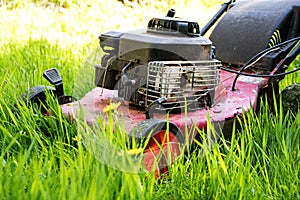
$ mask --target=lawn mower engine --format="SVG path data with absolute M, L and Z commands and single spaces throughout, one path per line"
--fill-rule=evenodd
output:
M 199 109 L 211 105 L 214 98 L 214 89 L 219 81 L 219 72 L 218 67 L 220 63 L 213 58 L 212 42 L 208 39 L 200 36 L 200 29 L 197 22 L 174 18 L 175 10 L 170 9 L 166 17 L 160 18 L 154 18 L 149 21 L 147 29 L 142 29 L 124 33 L 120 32 L 108 32 L 103 34 L 99 37 L 102 50 L 107 54 L 103 56 L 101 65 L 96 65 L 96 71 L 95 84 L 100 87 L 118 90 L 118 96 L 133 105 L 146 109 L 154 103 L 158 102 L 162 105 L 156 108 L 159 110 L 170 110 L 174 112 L 178 111 L 183 108 L 185 104 L 190 105 L 187 107 L 191 110 Z

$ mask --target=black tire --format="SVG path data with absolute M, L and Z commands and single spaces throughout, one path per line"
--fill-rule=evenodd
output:
M 37 86 L 30 88 L 28 91 L 22 94 L 22 101 L 24 101 L 27 106 L 34 106 L 38 108 L 38 110 L 40 110 L 42 114 L 47 114 L 47 111 L 48 113 L 50 107 L 49 106 L 47 103 L 47 93 L 52 94 L 55 99 L 56 95 L 56 91 L 55 88 L 48 86 Z
M 170 122 L 168 123 L 167 121 L 153 118 L 151 118 L 143 121 L 136 126 L 135 127 L 130 133 L 130 141 L 132 141 L 132 139 L 134 136 L 136 143 L 141 143 L 142 141 L 143 140 L 149 137 L 149 134 L 151 134 L 151 136 L 154 136 L 154 134 L 161 130 L 166 130 L 168 125 L 169 125 L 169 131 L 174 133 L 176 136 L 179 142 L 183 144 L 185 142 L 185 138 L 179 129 L 176 125 Z
M 184 136 L 176 125 L 172 123 L 168 123 L 164 120 L 154 119 L 148 119 L 138 124 L 135 129 L 131 131 L 131 139 L 134 138 L 136 143 L 141 144 L 142 147 L 144 147 L 143 157 L 144 161 L 144 166 L 146 170 L 154 172 L 156 178 L 168 172 L 168 166 L 174 162 L 177 159 L 181 152 L 181 145 L 183 145 L 185 140 Z M 167 128 L 169 130 L 167 135 L 166 132 Z

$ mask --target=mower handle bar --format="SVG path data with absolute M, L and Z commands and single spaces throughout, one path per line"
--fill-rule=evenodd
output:
M 225 0 L 225 1 L 222 5 L 222 6 L 219 10 L 205 26 L 201 29 L 200 34 L 202 36 L 204 36 L 207 32 L 216 22 L 228 9 L 231 4 L 235 2 L 235 0 Z

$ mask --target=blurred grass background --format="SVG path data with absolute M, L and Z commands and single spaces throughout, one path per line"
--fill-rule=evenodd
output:
M 1 27 L 5 27 L 1 34 L 1 44 L 12 40 L 20 42 L 30 39 L 36 39 L 44 38 L 53 43 L 59 43 L 63 48 L 75 45 L 79 46 L 91 43 L 97 44 L 97 36 L 101 33 L 111 30 L 120 30 L 125 31 L 134 28 L 139 28 L 144 27 L 153 16 L 164 16 L 170 8 L 174 8 L 177 12 L 176 16 L 187 18 L 192 18 L 198 21 L 201 25 L 205 24 L 219 7 L 222 1 L 218 0 L 213 2 L 205 1 L 193 1 L 189 0 L 181 1 L 145 0 L 140 3 L 125 1 L 123 5 L 120 1 L 112 0 L 97 1 L 93 0 L 73 1 L 2 1 L 1 12 Z
M 230 141 L 223 138 L 204 157 L 198 150 L 185 155 L 170 167 L 169 178 L 158 181 L 150 175 L 123 172 L 108 167 L 100 162 L 84 148 L 80 142 L 74 142 L 78 130 L 75 124 L 70 124 L 64 117 L 55 101 L 52 102 L 53 116 L 45 116 L 25 106 L 21 107 L 19 116 L 14 115 L 12 108 L 21 94 L 29 88 L 38 85 L 49 85 L 42 76 L 43 70 L 54 67 L 58 69 L 63 77 L 66 93 L 81 96 L 93 86 L 93 65 L 100 57 L 98 36 L 104 32 L 112 30 L 124 31 L 145 26 L 152 16 L 165 16 L 168 9 L 173 8 L 177 10 L 176 16 L 196 19 L 202 27 L 220 6 L 223 1 L 196 0 L 148 0 L 132 1 L 124 0 L 124 4 L 116 0 L 63 0 L 59 1 L 13 0 L 0 0 L 0 89 L 0 198 L 5 199 L 203 199 L 300 199 L 300 171 L 300 113 L 295 117 L 285 116 L 280 109 L 272 113 L 267 104 L 261 106 L 259 116 L 252 111 L 237 119 L 236 124 L 242 128 L 238 129 L 234 125 Z M 298 72 L 286 77 L 281 83 L 282 88 L 294 82 L 300 82 Z M 208 139 L 205 133 L 200 132 L 204 142 Z
M 64 78 L 67 94 L 79 93 L 77 97 L 80 97 L 86 92 L 93 87 L 93 74 L 95 61 L 90 59 L 100 59 L 98 36 L 102 33 L 113 30 L 118 31 L 126 31 L 136 28 L 144 28 L 150 19 L 154 16 L 165 16 L 170 7 L 177 10 L 176 16 L 186 18 L 192 18 L 198 21 L 201 25 L 205 24 L 220 6 L 221 2 L 220 0 L 212 2 L 206 1 L 195 1 L 189 0 L 181 1 L 145 0 L 138 2 L 125 0 L 124 3 L 116 0 L 102 0 L 62 1 L 6 0 L 2 0 L 0 8 L 0 25 L 1 29 L 0 42 L 1 47 L 0 52 L 1 59 L 0 64 L 8 74 L 13 74 L 17 79 L 12 78 L 10 87 L 14 86 L 16 90 L 15 93 L 20 94 L 27 89 L 36 85 L 42 84 L 46 84 L 42 77 L 42 73 L 45 69 L 55 67 L 59 69 Z M 77 80 L 81 80 L 85 85 L 78 82 Z

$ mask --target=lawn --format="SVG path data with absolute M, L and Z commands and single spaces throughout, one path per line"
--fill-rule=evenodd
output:
M 224 1 L 198 1 L 186 0 L 175 3 L 175 0 L 144 0 L 139 4 L 126 1 L 126 6 L 115 0 L 95 0 L 37 1 L 5 0 L 0 2 L 0 25 L 1 29 L 0 46 L 0 164 L 0 198 L 5 199 L 300 199 L 300 112 L 295 116 L 283 114 L 281 109 L 271 112 L 266 103 L 261 106 L 259 115 L 251 111 L 236 120 L 230 140 L 222 138 L 205 155 L 199 150 L 204 144 L 196 143 L 194 151 L 188 152 L 169 167 L 168 177 L 157 180 L 152 173 L 143 172 L 133 173 L 125 167 L 135 164 L 128 161 L 123 170 L 109 166 L 102 162 L 82 144 L 78 132 L 87 130 L 87 127 L 69 123 L 62 114 L 55 100 L 49 102 L 53 111 L 53 116 L 46 116 L 30 107 L 15 105 L 23 92 L 36 85 L 48 85 L 47 81 L 42 77 L 43 71 L 49 68 L 58 68 L 63 78 L 66 93 L 79 98 L 93 88 L 94 64 L 100 61 L 102 53 L 99 48 L 98 36 L 102 33 L 111 30 L 123 31 L 144 26 L 152 16 L 164 16 L 169 8 L 175 8 L 178 16 L 196 19 L 203 26 Z M 280 90 L 293 83 L 300 82 L 299 73 L 295 73 L 285 77 L 280 84 Z M 111 156 L 118 158 L 117 152 L 111 152 Z M 127 160 L 117 160 L 122 165 Z M 205 139 L 206 135 L 200 131 L 200 135 Z M 299 58 L 293 65 L 300 63 Z

